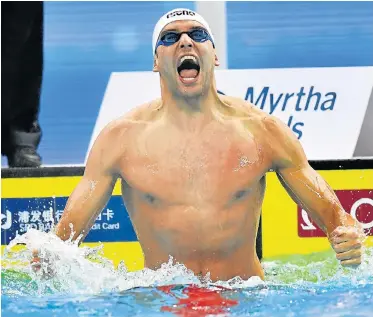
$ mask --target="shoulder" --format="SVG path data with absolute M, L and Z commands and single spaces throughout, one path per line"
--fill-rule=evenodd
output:
M 240 121 L 253 132 L 257 140 L 265 147 L 266 151 L 270 156 L 273 163 L 274 167 L 282 167 L 294 164 L 294 163 L 299 164 L 307 159 L 306 158 L 302 146 L 294 133 L 281 119 L 269 114 L 247 101 L 242 99 L 228 96 L 219 96 L 224 103 L 231 109 L 234 117 L 239 118 Z
M 144 125 L 149 123 L 158 111 L 157 110 L 161 103 L 157 100 L 155 100 L 135 107 L 124 115 L 109 122 L 99 133 L 94 142 L 89 154 L 90 161 L 103 165 L 102 167 L 109 170 L 113 170 L 117 166 L 119 161 L 126 155 L 127 150 L 133 141 L 135 135 L 143 130 Z
M 241 118 L 239 119 L 252 121 L 255 120 L 259 122 L 264 130 L 271 135 L 286 134 L 289 132 L 288 128 L 283 121 L 276 117 L 271 115 L 257 107 L 253 104 L 247 101 L 240 98 L 225 95 L 220 97 L 221 101 L 227 105 L 228 107 L 232 109 L 232 114 Z
M 121 119 L 125 122 L 125 121 L 133 123 L 140 123 L 152 121 L 158 117 L 160 111 L 163 106 L 162 101 L 161 99 L 155 99 L 140 105 L 134 108 L 123 116 Z
M 300 167 L 306 165 L 308 162 L 303 148 L 300 142 L 294 132 L 280 119 L 271 115 L 267 115 L 263 121 L 263 132 L 266 139 L 266 143 L 270 149 L 274 169 L 278 169 L 290 167 Z
M 157 99 L 158 100 L 153 100 L 135 107 L 122 116 L 111 121 L 101 130 L 100 136 L 106 138 L 112 138 L 118 135 L 123 136 L 122 135 L 130 132 L 138 127 L 151 122 L 156 119 L 162 106 L 161 100 Z
M 158 100 L 154 100 L 132 108 L 129 112 L 111 121 L 102 128 L 95 141 L 95 145 L 110 152 L 119 148 L 115 145 L 121 144 L 121 148 L 125 148 L 125 145 L 135 131 L 140 131 L 145 125 L 151 123 L 157 116 L 162 103 Z
M 224 95 L 219 97 L 225 106 L 223 111 L 231 117 L 238 119 L 244 123 L 247 122 L 256 123 L 256 125 L 262 126 L 270 117 L 271 116 L 253 104 L 247 101 L 240 98 L 229 96 Z

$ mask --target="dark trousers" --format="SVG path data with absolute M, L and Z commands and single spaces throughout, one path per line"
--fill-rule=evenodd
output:
M 7 155 L 12 152 L 17 145 L 17 138 L 12 137 L 13 131 L 34 132 L 41 131 L 38 122 L 43 65 L 43 2 L 17 2 L 19 1 L 9 2 L 1 2 L 1 14 L 2 22 L 1 39 L 2 47 L 1 52 L 2 56 L 1 73 L 1 98 L 2 118 L 1 122 L 2 136 L 2 154 Z

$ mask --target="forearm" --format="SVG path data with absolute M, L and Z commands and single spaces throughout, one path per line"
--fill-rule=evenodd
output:
M 295 202 L 303 208 L 323 231 L 327 235 L 330 242 L 337 254 L 337 259 L 345 266 L 353 266 L 361 264 L 361 248 L 364 236 L 362 225 L 344 210 L 335 193 L 327 183 L 309 164 L 306 156 L 300 142 L 296 138 L 293 132 L 282 122 L 276 118 L 270 117 L 266 122 L 265 126 L 268 137 L 268 143 L 272 160 L 272 165 L 284 187 Z
M 63 214 L 55 230 L 57 236 L 61 239 L 65 241 L 72 237 L 72 240 L 76 240 L 81 234 L 82 236 L 81 242 L 90 230 L 99 214 L 105 206 L 109 199 L 116 181 L 109 178 L 102 179 L 98 182 L 93 182 L 87 178 L 85 176 L 78 185 L 68 200 Z
M 65 211 L 59 222 L 56 227 L 55 233 L 61 240 L 65 241 L 71 238 L 74 242 L 81 234 L 82 236 L 79 243 L 83 240 L 88 233 L 94 223 L 96 216 L 90 217 L 90 219 L 75 216 L 79 213 L 79 211 L 73 212 L 75 211 L 67 212 Z
M 286 169 L 279 174 L 279 178 L 284 187 L 295 202 L 303 208 L 323 231 L 328 235 L 339 226 L 349 226 L 354 225 L 357 223 L 355 219 L 344 210 L 335 193 L 323 178 L 309 166 L 305 166 L 298 169 Z
M 351 226 L 356 225 L 357 221 L 349 214 L 342 207 L 334 193 L 333 194 L 332 198 L 327 199 L 322 197 L 323 196 L 314 199 L 326 200 L 317 206 L 319 207 L 314 207 L 314 204 L 312 203 L 307 206 L 304 206 L 304 209 L 328 237 L 337 227 L 344 226 Z

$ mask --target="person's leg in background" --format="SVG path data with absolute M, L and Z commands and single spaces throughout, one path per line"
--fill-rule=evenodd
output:
M 41 165 L 41 158 L 36 151 L 41 139 L 41 131 L 38 121 L 43 65 L 43 2 L 2 2 L 2 154 L 8 156 L 8 163 L 10 167 L 36 167 Z

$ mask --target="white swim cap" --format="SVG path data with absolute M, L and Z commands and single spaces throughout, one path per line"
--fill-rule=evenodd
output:
M 207 22 L 202 16 L 195 12 L 189 9 L 182 8 L 178 8 L 172 10 L 168 12 L 160 18 L 156 25 L 154 29 L 152 42 L 153 54 L 154 56 L 155 52 L 155 48 L 160 34 L 166 25 L 175 21 L 186 20 L 191 20 L 196 21 L 203 25 L 208 32 L 213 41 L 214 41 L 213 35 Z

